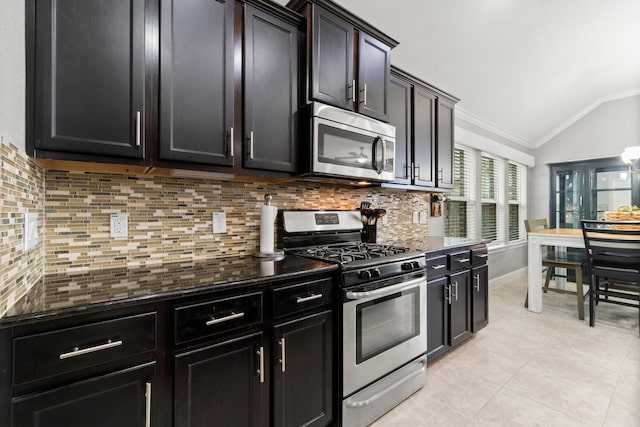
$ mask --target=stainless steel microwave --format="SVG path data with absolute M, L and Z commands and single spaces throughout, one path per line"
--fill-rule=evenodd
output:
M 316 176 L 324 176 L 373 181 L 393 181 L 395 177 L 395 127 L 386 123 L 359 114 L 316 102 L 308 106 L 309 115 L 307 124 L 310 128 L 309 170 L 308 174 Z

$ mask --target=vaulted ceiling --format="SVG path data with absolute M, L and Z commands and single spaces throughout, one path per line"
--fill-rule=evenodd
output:
M 339 4 L 367 21 L 400 42 L 391 55 L 393 64 L 461 98 L 458 110 L 462 118 L 529 148 L 538 147 L 603 102 L 628 96 L 640 94 L 640 0 L 334 0 Z

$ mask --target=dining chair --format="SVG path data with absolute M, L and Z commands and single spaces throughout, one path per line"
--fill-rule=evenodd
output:
M 591 278 L 590 285 L 589 311 L 591 328 L 595 325 L 595 309 L 597 303 L 603 302 L 633 307 L 638 309 L 640 324 L 640 221 L 626 221 L 625 222 L 582 220 L 581 224 L 587 255 L 587 266 Z
M 542 262 L 543 272 L 546 267 L 545 280 L 543 287 L 543 292 L 554 291 L 552 292 L 575 294 L 577 301 L 579 319 L 584 321 L 584 299 L 589 293 L 585 294 L 583 287 L 583 269 L 586 263 L 586 258 L 584 253 L 580 253 L 565 251 L 558 251 L 551 248 L 546 248 L 542 254 Z M 575 272 L 576 292 L 563 289 L 553 288 L 549 288 L 549 284 L 552 279 L 558 277 L 567 278 L 568 274 L 562 274 L 558 273 L 557 269 L 573 270 Z M 544 229 L 548 229 L 547 218 L 525 220 L 524 222 L 527 233 Z M 525 301 L 524 306 L 528 308 L 528 289 Z

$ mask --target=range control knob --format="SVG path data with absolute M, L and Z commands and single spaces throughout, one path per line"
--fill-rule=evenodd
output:
M 362 280 L 367 280 L 371 279 L 371 272 L 366 270 L 363 270 L 358 273 L 358 278 Z
M 412 262 L 406 262 L 401 264 L 401 270 L 410 271 L 414 269 L 414 266 Z
M 378 268 L 374 268 L 374 269 L 369 270 L 372 278 L 379 278 L 381 275 L 380 270 Z
M 419 269 L 420 267 L 420 265 L 418 261 L 414 261 L 410 264 L 412 264 L 413 269 Z

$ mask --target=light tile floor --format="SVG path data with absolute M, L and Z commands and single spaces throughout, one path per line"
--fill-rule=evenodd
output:
M 527 283 L 525 277 L 490 291 L 490 324 L 470 339 L 427 367 L 426 386 L 372 425 L 376 427 L 477 426 L 640 426 L 640 341 L 637 309 L 601 303 L 596 310 L 596 328 L 588 327 L 588 302 L 585 301 L 585 321 L 578 320 L 574 296 L 555 293 L 543 294 L 543 314 L 530 313 L 523 306 Z

